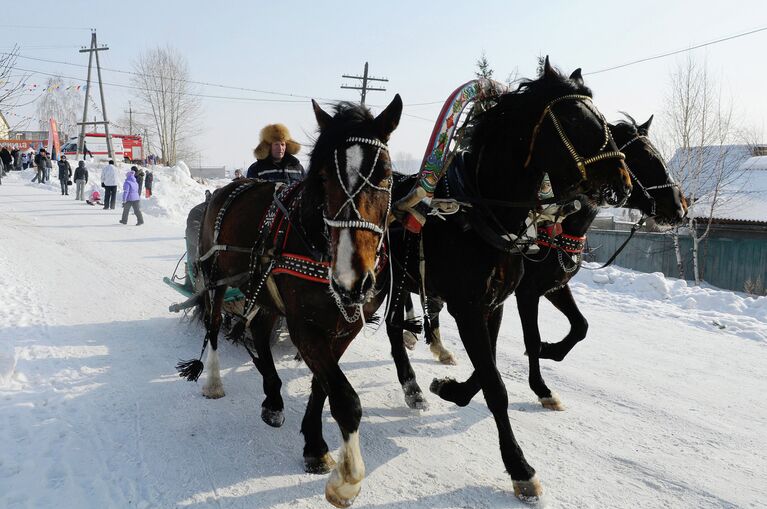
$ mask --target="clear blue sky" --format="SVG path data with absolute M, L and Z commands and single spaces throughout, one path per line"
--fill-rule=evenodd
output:
M 420 160 L 440 105 L 407 106 L 416 103 L 443 101 L 455 87 L 473 77 L 476 61 L 484 50 L 499 80 L 516 70 L 523 76 L 533 76 L 537 55 L 550 54 L 553 63 L 568 72 L 581 66 L 584 73 L 704 42 L 767 25 L 767 3 L 763 0 L 732 2 L 694 1 L 592 2 L 535 2 L 487 1 L 481 3 L 449 1 L 326 2 L 196 1 L 65 2 L 42 0 L 23 18 L 11 16 L 18 25 L 97 28 L 99 41 L 110 46 L 102 61 L 103 66 L 128 70 L 141 50 L 170 43 L 187 57 L 192 79 L 322 98 L 358 100 L 358 92 L 340 89 L 343 74 L 358 74 L 367 60 L 373 75 L 388 78 L 387 92 L 371 92 L 367 99 L 374 109 L 389 102 L 397 91 L 404 98 L 406 113 L 390 144 L 392 155 L 407 153 Z M 249 165 L 260 128 L 267 123 L 284 122 L 299 141 L 309 141 L 316 127 L 309 101 L 278 103 L 204 99 L 201 126 L 204 134 L 196 140 L 203 164 Z M 767 31 L 694 51 L 695 56 L 706 60 L 727 94 L 733 95 L 742 122 L 765 132 L 767 113 L 767 67 L 764 63 Z M 642 120 L 663 112 L 670 71 L 680 57 L 670 57 L 586 77 L 595 94 L 596 104 L 609 119 L 617 119 L 622 109 Z M 1 28 L 0 51 L 19 42 L 22 55 L 86 64 L 88 56 L 76 50 L 89 42 L 89 30 Z M 85 69 L 19 59 L 19 67 L 85 78 Z M 107 86 L 107 108 L 111 118 L 120 119 L 132 92 Z M 280 97 L 200 86 L 197 91 L 206 94 L 272 99 Z M 128 83 L 128 76 L 105 71 L 105 82 Z M 33 115 L 34 104 L 22 111 Z M 31 79 L 44 84 L 44 75 Z

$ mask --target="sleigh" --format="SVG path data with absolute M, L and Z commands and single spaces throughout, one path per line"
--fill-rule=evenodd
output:
M 174 303 L 169 306 L 169 311 L 177 313 L 194 307 L 200 304 L 205 292 L 204 284 L 196 276 L 195 266 L 200 225 L 205 209 L 205 202 L 191 209 L 187 219 L 187 224 L 185 234 L 186 252 L 179 260 L 173 274 L 169 277 L 164 277 L 163 282 L 185 297 L 185 301 Z M 231 313 L 242 307 L 245 297 L 239 289 L 230 287 L 226 292 L 224 299 L 224 306 L 225 314 Z M 184 263 L 184 268 L 182 276 L 178 273 L 182 259 Z

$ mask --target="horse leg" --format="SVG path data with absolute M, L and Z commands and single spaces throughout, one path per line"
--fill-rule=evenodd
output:
M 557 361 L 562 361 L 565 357 L 579 341 L 585 338 L 588 330 L 588 322 L 579 310 L 568 285 L 565 286 L 555 291 L 545 295 L 545 296 L 555 307 L 565 315 L 570 323 L 571 328 L 568 334 L 560 341 L 556 343 L 551 343 L 543 342 L 541 345 L 540 358 L 545 359 L 551 359 Z
M 263 389 L 266 397 L 262 403 L 261 418 L 268 426 L 279 427 L 284 423 L 284 403 L 280 393 L 282 383 L 276 370 L 270 346 L 270 335 L 277 321 L 277 315 L 262 308 L 251 323 L 251 334 L 253 338 L 257 357 L 253 357 L 254 364 L 262 376 L 263 380 Z
M 305 437 L 304 456 L 304 464 L 306 473 L 319 474 L 325 474 L 331 471 L 336 464 L 330 453 L 322 433 L 322 412 L 327 395 L 317 377 L 312 377 L 311 391 L 301 426 L 301 432 Z
M 542 488 L 534 469 L 528 464 L 520 447 L 515 439 L 508 416 L 508 397 L 504 383 L 493 359 L 493 350 L 490 338 L 486 315 L 478 308 L 453 306 L 448 303 L 449 310 L 456 320 L 461 338 L 478 377 L 487 405 L 495 420 L 498 431 L 501 454 L 504 465 L 512 479 L 515 495 L 524 500 L 536 500 L 542 493 Z
M 429 320 L 425 320 L 425 330 L 426 342 L 430 345 L 430 350 L 436 360 L 445 365 L 457 365 L 455 358 L 451 352 L 445 348 L 441 340 L 439 319 L 439 315 L 445 304 L 438 298 L 426 297 L 426 304 Z
M 414 350 L 418 340 L 418 336 L 412 331 L 405 329 L 403 332 L 403 341 L 406 348 L 410 350 Z M 406 315 L 405 317 L 406 321 L 415 320 L 415 315 L 413 302 L 411 294 L 407 293 L 405 297 L 405 309 Z
M 465 382 L 459 382 L 452 378 L 434 379 L 430 386 L 430 391 L 436 394 L 444 400 L 452 402 L 457 405 L 462 407 L 468 405 L 472 399 L 481 389 L 480 382 L 475 370 Z M 488 319 L 488 333 L 490 338 L 493 357 L 494 360 L 496 356 L 497 339 L 503 314 L 503 306 L 499 306 L 490 313 Z
M 203 396 L 210 399 L 217 399 L 223 397 L 225 394 L 220 374 L 220 367 L 219 356 L 217 350 L 219 333 L 222 321 L 222 308 L 226 287 L 223 286 L 214 288 L 212 296 L 208 295 L 209 302 L 206 308 L 206 332 L 209 343 L 209 347 L 205 366 L 207 375 L 206 382 L 203 386 L 202 391 Z
M 541 347 L 541 339 L 538 324 L 538 316 L 540 296 L 533 292 L 522 292 L 518 289 L 516 293 L 517 305 L 523 331 L 524 342 L 529 364 L 529 372 L 528 379 L 530 387 L 537 396 L 544 407 L 554 410 L 563 410 L 564 408 L 559 397 L 548 388 L 542 377 L 539 359 Z
M 424 397 L 420 387 L 417 382 L 415 374 L 406 351 L 403 336 L 403 327 L 397 323 L 396 317 L 402 316 L 402 306 L 398 303 L 399 299 L 394 298 L 389 314 L 386 318 L 386 325 L 387 335 L 390 341 L 391 353 L 393 359 L 396 367 L 398 379 L 402 387 L 404 393 L 406 404 L 411 408 L 425 410 L 428 408 L 428 403 Z
M 329 399 L 331 414 L 336 421 L 342 434 L 343 443 L 340 449 L 337 463 L 326 484 L 325 493 L 327 500 L 336 507 L 344 508 L 351 505 L 361 489 L 361 483 L 365 476 L 365 468 L 361 453 L 359 441 L 359 428 L 362 412 L 359 397 L 339 367 L 338 360 L 347 345 L 334 344 L 330 338 L 312 331 L 304 324 L 292 328 L 289 316 L 288 320 L 291 335 L 304 360 L 311 370 Z M 319 407 L 319 401 L 313 403 Z M 320 425 L 322 420 L 317 419 Z M 305 435 L 308 439 L 313 437 Z

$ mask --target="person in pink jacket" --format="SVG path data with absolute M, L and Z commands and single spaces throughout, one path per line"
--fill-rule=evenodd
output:
M 123 187 L 123 193 L 122 197 L 123 209 L 122 217 L 119 222 L 123 224 L 127 224 L 128 216 L 131 206 L 137 218 L 137 225 L 143 224 L 143 217 L 140 208 L 140 200 L 138 192 L 138 185 L 133 171 L 128 171 L 126 174 L 126 178 Z

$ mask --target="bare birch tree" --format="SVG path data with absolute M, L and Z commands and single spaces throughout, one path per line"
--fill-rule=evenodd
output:
M 170 47 L 158 47 L 141 54 L 134 64 L 133 84 L 139 89 L 138 98 L 144 108 L 150 115 L 150 133 L 155 139 L 159 148 L 161 160 L 166 164 L 173 164 L 193 152 L 192 139 L 197 132 L 197 123 L 200 112 L 200 100 L 195 95 L 189 81 L 190 77 L 187 61 L 178 51 Z
M 48 130 L 48 122 L 51 117 L 56 119 L 59 130 L 67 136 L 75 134 L 78 130 L 77 122 L 81 119 L 83 107 L 83 93 L 71 84 L 68 88 L 61 77 L 52 77 L 47 80 L 44 92 L 37 103 L 36 110 L 40 130 Z
M 738 136 L 731 102 L 723 99 L 721 90 L 713 78 L 705 62 L 701 64 L 688 55 L 687 59 L 680 62 L 671 74 L 670 88 L 667 100 L 668 109 L 665 113 L 666 139 L 659 144 L 667 149 L 673 147 L 676 151 L 668 167 L 687 197 L 689 206 L 686 223 L 682 229 L 690 236 L 692 243 L 693 277 L 696 284 L 701 283 L 700 243 L 708 236 L 715 211 L 736 193 L 722 191 L 738 183 L 742 175 L 741 163 L 749 154 L 740 147 L 731 144 Z M 683 258 L 679 241 L 680 227 L 671 232 L 675 248 L 680 277 L 684 278 Z

